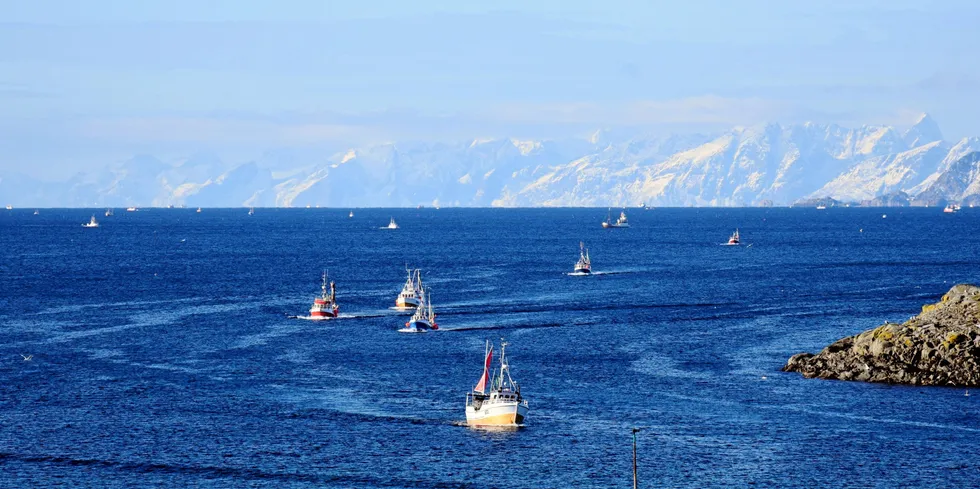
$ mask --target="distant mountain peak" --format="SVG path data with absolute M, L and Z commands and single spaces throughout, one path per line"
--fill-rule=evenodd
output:
M 922 113 L 917 119 L 915 123 L 904 133 L 903 138 L 910 148 L 929 143 L 942 140 L 943 136 L 939 127 L 933 118 L 926 113 Z

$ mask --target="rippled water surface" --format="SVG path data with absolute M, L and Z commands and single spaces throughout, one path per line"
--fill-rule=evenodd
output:
M 100 229 L 82 229 L 92 210 L 17 209 L 0 214 L 0 487 L 631 487 L 631 428 L 638 425 L 639 476 L 643 487 L 795 486 L 866 487 L 975 487 L 980 485 L 980 404 L 961 389 L 908 387 L 811 380 L 778 371 L 788 357 L 888 321 L 902 321 L 958 282 L 980 282 L 980 209 L 945 215 L 933 209 L 864 209 L 659 209 L 630 211 L 631 230 L 601 230 L 606 209 L 473 210 L 356 210 L 352 220 L 345 209 L 243 210 L 149 209 L 102 218 Z M 479 377 L 484 341 L 507 338 L 513 371 L 531 405 L 526 427 L 516 432 L 481 432 L 462 427 L 464 394 Z M 422 335 L 398 334 L 406 317 L 390 309 L 404 279 L 405 264 L 423 268 L 439 317 L 440 331 Z M 342 317 L 325 323 L 288 318 L 307 313 L 324 267 L 336 282 Z M 597 275 L 570 276 L 581 239 L 587 243 Z M 737 226 L 747 246 L 720 246 Z M 393 215 L 403 228 L 379 231 Z

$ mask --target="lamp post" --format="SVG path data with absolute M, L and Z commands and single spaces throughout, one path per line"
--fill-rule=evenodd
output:
M 637 433 L 641 430 L 638 428 L 632 428 L 633 442 L 633 489 L 638 489 L 637 474 L 637 456 L 636 439 Z

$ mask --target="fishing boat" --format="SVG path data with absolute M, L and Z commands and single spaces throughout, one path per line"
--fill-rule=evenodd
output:
M 421 285 L 420 270 L 407 270 L 407 279 L 402 290 L 396 299 L 396 308 L 401 309 L 413 309 L 418 307 L 419 303 L 419 292 Z
M 111 208 L 107 208 L 104 214 L 107 218 L 108 217 L 113 215 L 113 211 Z
M 580 257 L 575 265 L 574 269 L 574 273 L 581 274 L 591 274 L 591 262 L 588 250 L 584 248 L 584 243 L 580 241 Z
M 522 425 L 527 415 L 529 408 L 527 400 L 521 396 L 520 387 L 511 377 L 509 366 L 505 353 L 507 342 L 501 342 L 500 363 L 500 370 L 491 377 L 490 367 L 492 363 L 493 348 L 488 341 L 485 348 L 484 368 L 482 376 L 471 392 L 467 394 L 465 412 L 468 426 L 498 427 L 517 426 Z
M 352 210 L 351 212 L 350 210 L 348 218 L 349 216 L 349 218 L 353 218 L 354 216 L 354 214 Z
M 381 228 L 384 229 L 398 229 L 399 227 L 396 223 L 393 217 L 392 217 L 389 224 L 385 227 Z
M 958 208 L 956 207 L 959 207 L 952 204 L 948 204 L 944 209 L 943 212 L 946 213 L 953 213 L 957 212 Z
M 125 210 L 128 212 L 134 212 L 138 211 L 138 208 L 136 207 L 129 207 Z
M 730 245 L 739 245 L 740 243 L 740 237 L 738 229 L 736 229 L 734 233 L 730 237 L 727 243 L 725 244 Z
M 611 214 L 607 214 L 607 219 L 602 223 L 602 227 L 606 229 L 615 228 L 629 228 L 628 220 L 625 214 L 625 211 L 621 211 L 620 215 L 614 223 L 611 218 Z
M 199 206 L 196 210 L 196 213 L 201 213 L 202 211 L 202 210 Z
M 99 227 L 99 224 L 93 214 L 89 222 L 85 223 L 82 224 L 83 227 L 90 228 L 95 228 Z
M 817 205 L 816 208 L 818 210 L 826 210 L 826 205 Z
M 334 282 L 329 282 L 329 294 L 327 290 L 328 283 L 326 270 L 322 274 L 321 295 L 315 298 L 314 303 L 310 310 L 310 318 L 318 320 L 336 318 L 339 313 L 339 307 L 336 301 L 335 288 Z
M 6 205 L 6 210 L 11 210 L 13 209 L 12 205 Z
M 39 215 L 39 211 L 40 210 L 36 209 L 33 214 L 34 215 Z
M 254 207 L 250 207 L 249 212 L 248 210 L 248 215 L 254 215 Z
M 410 320 L 406 323 L 404 328 L 398 330 L 399 332 L 410 333 L 418 333 L 437 330 L 438 326 L 435 321 L 435 314 L 432 307 L 431 296 L 424 287 L 420 287 L 418 297 L 418 305 L 414 314 Z

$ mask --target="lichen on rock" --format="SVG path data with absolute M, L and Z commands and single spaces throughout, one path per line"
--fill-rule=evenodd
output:
M 901 324 L 886 323 L 876 328 L 836 341 L 817 354 L 801 353 L 792 356 L 784 367 L 784 371 L 798 372 L 808 378 L 817 378 L 921 385 L 980 386 L 980 287 L 962 284 L 955 286 L 936 303 L 923 306 L 920 314 Z

